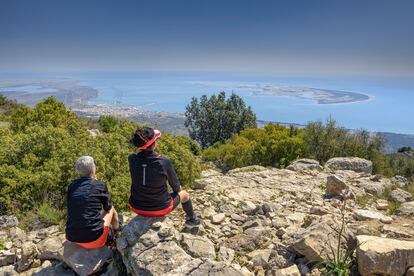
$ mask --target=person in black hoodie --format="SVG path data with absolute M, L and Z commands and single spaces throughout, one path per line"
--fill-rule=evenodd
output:
M 137 153 L 132 154 L 128 156 L 129 167 L 132 181 L 131 188 L 131 194 L 129 200 L 129 204 L 132 211 L 139 215 L 146 216 L 162 216 L 166 215 L 176 208 L 181 201 L 183 210 L 186 214 L 186 226 L 192 227 L 200 225 L 201 221 L 194 212 L 191 199 L 187 191 L 182 190 L 174 168 L 170 159 L 154 152 L 157 146 L 157 140 L 161 135 L 160 131 L 148 127 L 144 128 L 138 128 L 133 134 L 130 142 L 138 149 Z M 172 193 L 168 193 L 167 181 L 172 189 Z
M 89 156 L 82 156 L 75 163 L 76 170 L 80 177 L 72 182 L 68 187 L 67 198 L 67 219 L 65 233 L 66 231 L 66 239 L 79 245 L 85 248 L 99 248 L 104 246 L 110 234 L 111 230 L 117 230 L 119 226 L 118 216 L 116 211 L 112 205 L 111 198 L 105 183 L 96 179 L 96 168 L 93 158 Z

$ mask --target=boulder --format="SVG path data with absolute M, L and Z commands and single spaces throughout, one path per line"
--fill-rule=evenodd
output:
M 344 198 L 355 198 L 355 197 L 350 188 L 345 182 L 344 180 L 339 177 L 335 175 L 329 175 L 327 178 L 326 191 L 326 195 L 329 196 L 341 196 Z
M 324 169 L 323 168 L 317 160 L 309 159 L 300 159 L 295 161 L 286 168 L 286 169 L 294 171 L 299 171 L 297 172 L 304 171 L 311 171 L 315 170 L 317 171 L 321 171 Z
M 270 249 L 257 249 L 247 254 L 247 256 L 251 259 L 251 263 L 252 261 L 254 267 L 258 267 L 259 266 L 263 268 L 268 268 L 269 264 L 268 264 L 272 250 Z
M 6 250 L 1 250 L 0 253 L 0 267 L 5 266 L 10 264 L 14 264 L 17 258 L 17 256 L 15 252 L 13 252 Z
M 218 213 L 220 214 L 215 214 L 211 216 L 211 222 L 214 224 L 221 224 L 225 219 L 225 214 L 223 213 Z
M 376 209 L 379 210 L 388 210 L 389 204 L 387 200 L 382 199 L 378 199 L 376 202 Z
M 60 263 L 54 266 L 45 267 L 40 270 L 37 272 L 33 273 L 33 276 L 76 276 L 75 272 L 69 268 L 65 267 L 64 266 L 62 263 Z
M 22 245 L 21 252 L 21 256 L 18 262 L 18 266 L 17 269 L 20 273 L 32 267 L 36 267 L 40 266 L 40 262 L 37 258 L 38 254 L 38 251 L 36 245 L 32 242 L 26 242 Z
M 63 250 L 59 252 L 59 258 L 68 266 L 81 276 L 88 275 L 100 271 L 103 266 L 112 259 L 113 253 L 109 248 L 105 246 L 101 248 L 97 249 L 86 249 L 75 244 L 67 241 L 63 245 Z
M 408 268 L 414 266 L 414 241 L 403 241 L 372 236 L 361 235 L 357 237 L 358 246 L 356 252 L 359 273 L 363 276 L 367 275 L 382 275 L 397 276 L 404 275 Z
M 339 229 L 342 224 L 331 219 L 326 219 L 319 223 L 313 225 L 297 233 L 297 237 L 290 246 L 291 250 L 298 253 L 303 256 L 309 261 L 321 261 L 325 259 L 329 256 L 331 257 L 331 247 L 337 248 L 338 244 L 338 238 L 334 229 Z M 343 234 L 347 239 L 343 241 L 343 247 L 352 247 L 354 241 L 351 233 L 345 230 Z
M 392 183 L 399 186 L 400 188 L 401 186 L 401 188 L 406 186 L 410 184 L 410 181 L 406 178 L 402 176 L 397 175 L 391 178 L 390 179 L 391 183 Z
M 48 259 L 48 260 L 53 259 L 60 260 L 60 256 L 64 255 L 63 254 L 63 244 L 64 238 L 56 236 L 52 236 L 41 241 L 37 244 L 37 246 L 39 253 L 39 258 L 43 260 Z
M 337 170 L 349 170 L 360 173 L 365 173 L 372 174 L 372 162 L 368 160 L 356 157 L 335 157 L 337 158 L 332 158 L 327 161 L 325 165 L 325 167 L 330 169 Z
M 399 188 L 397 188 L 390 193 L 390 197 L 393 201 L 397 202 L 402 203 L 410 201 L 414 200 L 413 199 L 412 195 L 408 192 Z
M 10 266 L 6 266 L 0 267 L 0 275 L 5 276 L 17 276 L 20 274 L 16 272 L 13 265 L 8 265 Z
M 9 216 L 0 216 L 0 229 L 8 228 L 18 226 L 18 222 L 19 224 L 17 217 L 13 215 Z
M 229 264 L 233 261 L 235 255 L 235 251 L 232 249 L 228 248 L 224 246 L 222 246 L 219 248 L 218 255 L 218 261 L 222 261 Z
M 408 202 L 402 203 L 400 207 L 396 210 L 395 214 L 399 216 L 403 216 L 410 217 L 414 216 L 414 201 L 410 202 Z
M 355 219 L 360 221 L 371 220 L 376 220 L 380 221 L 384 223 L 390 223 L 392 222 L 392 218 L 388 216 L 386 216 L 381 213 L 374 211 L 362 209 L 358 209 L 354 211 L 354 215 Z
M 273 275 L 278 276 L 301 276 L 301 274 L 297 266 L 297 265 L 294 264 L 286 268 L 274 270 Z
M 187 253 L 196 258 L 200 257 L 214 260 L 216 257 L 215 249 L 214 245 L 208 238 L 200 236 L 196 236 L 189 234 L 182 234 L 182 237 L 181 244 Z

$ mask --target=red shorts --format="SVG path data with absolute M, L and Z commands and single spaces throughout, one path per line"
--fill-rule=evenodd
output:
M 109 233 L 109 226 L 104 226 L 104 230 L 101 236 L 97 239 L 95 241 L 83 243 L 75 242 L 74 243 L 82 247 L 87 249 L 100 248 L 104 246 L 105 246 Z
M 151 217 L 159 217 L 164 216 L 170 213 L 178 206 L 180 202 L 180 198 L 178 193 L 171 193 L 170 195 L 171 197 L 169 205 L 167 208 L 160 210 L 152 211 L 140 210 L 136 209 L 129 204 L 130 209 L 135 213 L 142 216 Z

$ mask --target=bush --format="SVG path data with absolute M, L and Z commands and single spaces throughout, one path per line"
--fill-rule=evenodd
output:
M 242 131 L 239 135 L 235 135 L 224 144 L 218 143 L 202 152 L 204 161 L 213 161 L 220 167 L 225 170 L 229 170 L 234 168 L 252 165 L 257 165 L 279 167 L 286 167 L 294 160 L 303 156 L 306 151 L 306 146 L 302 137 L 302 131 L 297 129 L 284 127 L 279 125 L 270 124 L 262 129 L 247 129 Z
M 116 117 L 108 115 L 102 115 L 104 116 L 100 116 L 98 122 L 102 130 L 102 131 L 107 132 L 114 130 L 118 123 L 118 119 Z
M 26 106 L 20 106 L 11 113 L 12 128 L 0 128 L 0 214 L 12 213 L 17 214 L 23 214 L 29 210 L 38 210 L 45 221 L 54 222 L 57 215 L 53 210 L 60 210 L 65 208 L 65 202 L 67 186 L 77 177 L 74 168 L 74 163 L 81 155 L 90 155 L 94 157 L 97 168 L 97 177 L 108 184 L 116 209 L 126 210 L 130 191 L 130 177 L 127 158 L 134 150 L 129 144 L 129 138 L 138 125 L 127 120 L 120 121 L 110 132 L 103 132 L 95 138 L 91 137 L 87 131 L 85 122 L 77 118 L 75 114 L 64 107 L 64 105 L 52 98 L 48 98 L 32 109 Z M 165 134 L 161 137 L 159 149 L 162 153 L 171 158 L 179 178 L 184 186 L 190 186 L 201 171 L 199 161 L 193 153 L 199 151 L 198 146 L 187 137 L 179 137 Z M 48 202 L 53 202 L 53 209 L 47 207 Z M 47 217 L 47 210 L 51 211 L 51 217 Z
M 186 116 L 185 126 L 189 128 L 190 137 L 195 140 L 204 148 L 212 145 L 217 142 L 223 142 L 228 139 L 234 134 L 238 133 L 242 130 L 246 128 L 256 127 L 256 117 L 250 107 L 246 107 L 244 102 L 240 97 L 233 93 L 227 100 L 226 97 L 225 92 L 222 92 L 217 95 L 213 95 L 209 99 L 206 95 L 202 95 L 199 102 L 198 98 L 193 97 L 191 103 L 186 108 L 185 116 Z
M 36 213 L 39 220 L 46 226 L 57 225 L 61 222 L 65 215 L 65 212 L 56 208 L 49 202 L 42 202 L 36 209 Z

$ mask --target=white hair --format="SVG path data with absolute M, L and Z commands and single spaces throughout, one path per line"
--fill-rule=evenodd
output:
M 75 168 L 78 174 L 82 177 L 87 177 L 91 176 L 95 167 L 94 159 L 90 156 L 82 156 L 77 160 L 75 164 Z

